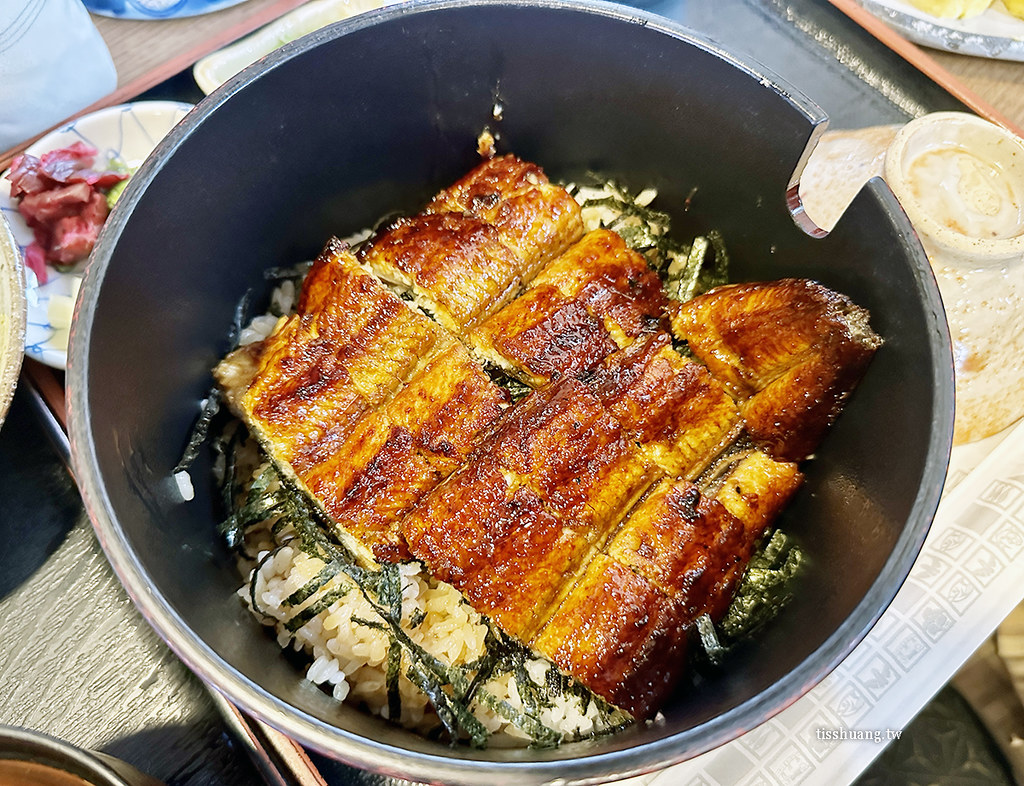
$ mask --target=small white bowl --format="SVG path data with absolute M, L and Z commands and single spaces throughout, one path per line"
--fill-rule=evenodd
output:
M 951 333 L 956 374 L 956 418 L 953 444 L 973 442 L 1000 432 L 1024 416 L 1024 398 L 1019 394 L 1024 381 L 1024 141 L 1005 129 L 971 114 L 944 112 L 919 117 L 902 128 L 886 152 L 884 176 L 914 226 L 928 254 L 938 282 Z
M 970 267 L 983 266 L 1024 259 L 1024 141 L 1004 128 L 969 113 L 938 112 L 913 120 L 902 128 L 885 154 L 885 179 L 899 200 L 930 254 L 940 257 L 945 263 Z

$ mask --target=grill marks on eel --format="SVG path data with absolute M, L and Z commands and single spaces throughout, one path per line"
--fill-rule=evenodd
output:
M 689 632 L 699 614 L 724 615 L 756 545 L 802 481 L 797 465 L 832 421 L 877 344 L 861 311 L 817 284 L 790 281 L 717 290 L 680 305 L 666 301 L 655 273 L 613 233 L 601 229 L 582 238 L 578 206 L 535 166 L 509 156 L 489 160 L 434 198 L 421 215 L 386 226 L 355 258 L 341 243 L 331 241 L 306 278 L 296 315 L 281 322 L 268 340 L 231 353 L 214 372 L 228 401 L 294 483 L 318 502 L 349 546 L 366 561 L 420 558 L 434 575 L 460 589 L 474 607 L 607 700 L 637 717 L 653 715 L 682 675 Z M 479 360 L 499 367 L 537 390 L 513 408 L 506 393 L 490 381 Z M 670 326 L 703 362 L 688 361 L 672 348 Z M 720 456 L 749 435 L 757 444 L 721 465 Z M 433 321 L 391 293 L 383 279 L 437 319 Z M 785 317 L 790 306 L 804 316 Z

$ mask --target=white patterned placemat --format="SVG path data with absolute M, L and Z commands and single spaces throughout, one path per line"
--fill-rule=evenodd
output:
M 658 773 L 621 782 L 630 786 L 794 786 L 798 784 L 842 785 L 854 781 L 891 740 L 895 739 L 1024 597 L 1024 426 L 1024 421 L 985 442 L 954 449 L 945 493 L 921 553 L 901 591 L 868 636 L 834 672 L 801 699 L 762 726 L 713 751 Z

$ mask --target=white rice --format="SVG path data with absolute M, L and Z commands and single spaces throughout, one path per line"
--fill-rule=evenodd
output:
M 392 638 L 388 631 L 369 626 L 361 621 L 385 622 L 349 575 L 342 572 L 309 598 L 293 606 L 284 602 L 325 568 L 325 562 L 302 551 L 290 529 L 272 534 L 273 518 L 247 533 L 246 551 L 256 554 L 255 561 L 240 559 L 240 567 L 248 579 L 237 593 L 262 623 L 275 629 L 280 646 L 306 653 L 310 659 L 305 676 L 340 701 L 353 702 L 384 718 L 389 718 L 387 667 Z M 487 623 L 452 585 L 432 579 L 419 562 L 398 564 L 402 590 L 402 628 L 415 645 L 449 666 L 467 666 L 486 654 Z M 572 691 L 549 696 L 533 717 L 564 740 L 580 739 L 621 726 L 627 719 L 598 700 L 582 699 Z M 471 711 L 492 736 L 489 745 L 523 745 L 534 739 L 492 708 L 502 701 L 517 712 L 527 712 L 515 674 L 501 672 L 484 683 L 477 695 L 490 694 L 491 702 L 473 701 Z M 426 733 L 440 724 L 426 694 L 408 678 L 409 660 L 404 653 L 398 684 L 401 712 L 399 724 Z M 296 630 L 288 631 L 287 621 L 328 593 L 347 586 L 348 591 Z M 551 663 L 538 657 L 526 662 L 525 670 L 535 689 L 546 689 Z
M 174 480 L 177 488 L 181 496 L 184 501 L 191 501 L 195 495 L 191 477 L 187 471 L 183 470 L 174 474 Z

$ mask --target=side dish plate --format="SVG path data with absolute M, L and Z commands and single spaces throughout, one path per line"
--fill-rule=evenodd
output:
M 192 109 L 191 104 L 169 101 L 141 101 L 107 108 L 84 116 L 48 134 L 29 147 L 25 152 L 36 156 L 80 141 L 98 148 L 97 167 L 117 162 L 133 170 L 139 166 L 168 131 Z M 62 271 L 47 264 L 47 280 L 43 284 L 31 270 L 25 269 L 27 312 L 27 325 L 24 342 L 26 355 L 56 369 L 65 369 L 70 318 L 85 263 L 80 263 L 74 271 Z M 34 236 L 10 196 L 11 185 L 4 172 L 0 177 L 0 212 L 10 225 L 17 246 L 22 255 Z
M 0 426 L 2 424 L 16 387 L 23 356 L 23 347 L 26 315 L 23 272 L 20 252 L 6 221 L 0 216 Z
M 904 0 L 856 0 L 868 11 L 888 23 L 912 41 L 929 47 L 967 55 L 1024 62 L 1024 21 L 1008 13 L 999 0 L 980 15 L 964 19 L 943 19 L 922 11 Z

